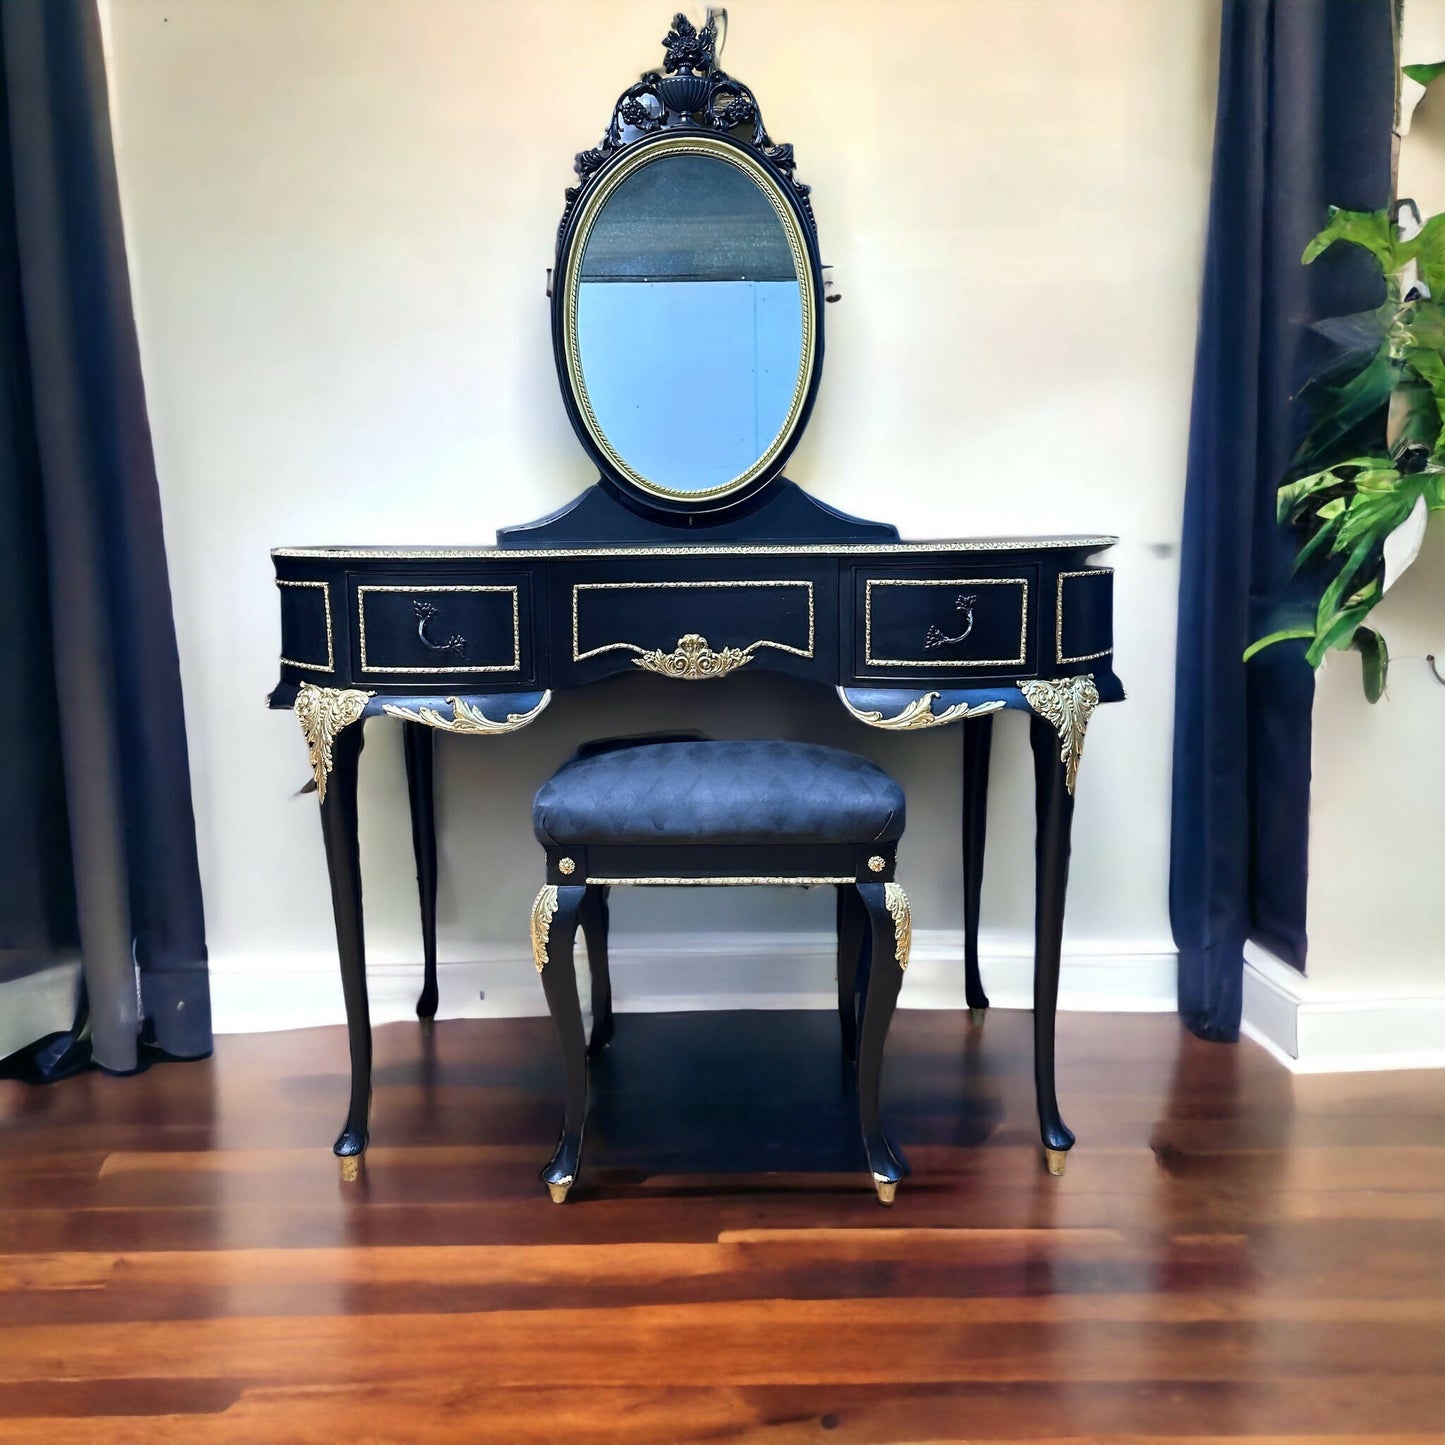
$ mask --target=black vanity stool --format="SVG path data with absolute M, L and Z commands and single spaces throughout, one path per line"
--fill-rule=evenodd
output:
M 909 955 L 911 928 L 908 900 L 894 879 L 896 850 L 905 822 L 904 792 L 885 772 L 861 756 L 817 745 L 768 740 L 621 742 L 585 747 L 541 786 L 534 803 L 534 832 L 545 848 L 547 880 L 533 906 L 531 927 L 534 956 L 564 1056 L 567 1101 L 560 1140 L 542 1176 L 555 1203 L 563 1202 L 579 1171 L 587 1107 L 588 1057 L 601 1051 L 613 1033 L 606 949 L 606 891 L 614 885 L 835 885 L 839 891 L 838 992 L 844 1051 L 856 1062 L 858 1106 L 864 1147 L 879 1200 L 890 1205 L 907 1164 L 888 1142 L 879 1119 L 878 1094 L 883 1049 Z M 580 922 L 586 939 L 592 982 L 593 1036 L 586 1036 L 573 961 L 573 942 Z M 871 928 L 871 950 L 863 950 L 865 920 Z

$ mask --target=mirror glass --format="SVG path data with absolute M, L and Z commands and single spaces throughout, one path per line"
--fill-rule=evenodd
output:
M 662 492 L 687 496 L 715 494 L 743 481 L 795 419 L 805 363 L 804 299 L 792 245 L 776 205 L 746 170 L 715 155 L 672 152 L 636 168 L 617 185 L 600 209 L 585 241 L 577 281 L 576 344 L 579 369 L 595 421 L 609 447 L 639 481 Z

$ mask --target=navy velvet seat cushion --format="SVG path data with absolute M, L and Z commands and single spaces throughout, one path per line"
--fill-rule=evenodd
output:
M 716 741 L 697 740 L 637 744 L 572 759 L 543 784 L 534 801 L 534 832 L 543 845 L 682 843 L 866 843 L 896 841 L 904 830 L 905 804 L 901 787 L 871 761 L 848 752 L 810 744 L 768 740 Z

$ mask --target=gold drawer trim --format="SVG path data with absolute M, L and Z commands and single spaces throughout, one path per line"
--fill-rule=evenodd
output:
M 1095 660 L 1112 655 L 1112 646 L 1103 650 L 1075 656 L 1065 656 L 1063 649 L 1063 625 L 1064 581 L 1071 578 L 1113 576 L 1114 568 L 1103 567 L 1059 572 L 1058 577 L 1056 603 L 1056 659 L 1061 665 Z
M 325 663 L 307 662 L 289 658 L 283 655 L 278 659 L 282 665 L 315 671 L 323 670 L 329 673 L 335 671 L 333 624 L 328 582 L 312 580 L 291 580 L 275 579 L 278 588 L 291 587 L 318 588 L 322 591 L 325 619 L 325 626 L 328 655 Z
M 865 665 L 882 667 L 971 668 L 1022 666 L 1026 664 L 1029 609 L 1029 578 L 1025 577 L 959 578 L 867 578 L 865 584 Z M 1019 653 L 1017 657 L 994 659 L 906 659 L 880 658 L 873 655 L 871 628 L 873 587 L 901 586 L 954 587 L 977 587 L 990 585 L 1014 585 L 1022 588 Z
M 515 584 L 463 585 L 426 584 L 417 586 L 365 584 L 357 586 L 357 599 L 360 669 L 361 673 L 428 674 L 460 675 L 478 673 L 521 671 L 520 642 L 520 586 Z M 512 631 L 515 659 L 509 664 L 440 667 L 375 665 L 368 664 L 365 613 L 365 595 L 376 593 L 510 593 L 512 601 Z
M 811 580 L 771 579 L 735 580 L 672 581 L 633 581 L 574 584 L 572 590 L 572 661 L 578 662 L 612 651 L 626 651 L 648 656 L 656 651 L 631 642 L 613 642 L 581 652 L 580 647 L 580 625 L 579 612 L 580 594 L 586 591 L 653 589 L 679 589 L 785 587 L 806 589 L 808 608 L 808 642 L 806 650 L 776 640 L 762 639 L 750 643 L 737 650 L 749 654 L 764 648 L 771 648 L 809 659 L 813 658 L 816 634 L 814 586 Z

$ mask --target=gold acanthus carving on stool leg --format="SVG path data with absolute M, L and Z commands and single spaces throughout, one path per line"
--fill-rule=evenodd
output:
M 543 970 L 548 960 L 548 948 L 551 923 L 558 907 L 558 887 L 550 884 L 542 886 L 534 901 L 531 916 L 531 938 L 535 967 L 540 974 Z
M 325 802 L 327 779 L 333 767 L 333 742 L 338 733 L 360 719 L 373 693 L 359 690 L 323 688 L 303 681 L 292 706 L 307 742 L 310 763 L 319 802 Z
M 1085 734 L 1091 716 L 1100 699 L 1094 676 L 1085 674 L 1056 680 L 1031 680 L 1018 684 L 1032 710 L 1053 725 L 1060 737 L 1060 758 L 1065 770 L 1066 787 L 1070 795 L 1074 793 Z
M 906 894 L 901 886 L 894 882 L 884 883 L 884 897 L 885 905 L 893 921 L 895 933 L 895 956 L 901 970 L 906 972 L 911 952 L 911 910 Z

